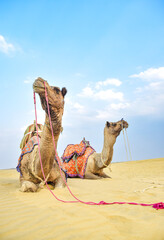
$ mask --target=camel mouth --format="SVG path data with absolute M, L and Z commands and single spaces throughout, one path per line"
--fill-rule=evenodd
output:
M 127 128 L 129 127 L 129 124 L 125 121 L 123 119 L 122 123 L 122 127 L 126 129 Z
M 45 83 L 46 81 L 45 80 L 39 77 L 39 78 L 36 79 L 33 84 L 33 88 L 34 92 L 39 93 L 37 94 L 41 93 L 44 93 L 45 91 L 44 81 Z
M 33 89 L 35 93 L 40 93 L 44 92 L 44 90 L 45 88 L 41 86 L 35 85 L 33 85 Z

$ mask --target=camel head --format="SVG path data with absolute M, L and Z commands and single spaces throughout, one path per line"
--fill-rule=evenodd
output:
M 105 128 L 108 132 L 110 134 L 115 136 L 116 137 L 118 136 L 123 128 L 128 128 L 128 126 L 129 126 L 127 122 L 122 119 L 122 120 L 115 122 L 108 122 L 107 120 Z
M 33 84 L 33 88 L 34 92 L 38 93 L 40 97 L 41 103 L 43 110 L 45 110 L 46 114 L 48 114 L 48 110 L 45 95 L 45 86 L 46 87 L 48 99 L 49 106 L 50 110 L 51 118 L 52 121 L 61 121 L 64 109 L 64 98 L 67 92 L 67 89 L 63 87 L 61 91 L 60 88 L 52 86 L 49 86 L 48 82 L 43 79 L 39 77 L 39 78 L 36 79 Z M 46 83 L 44 87 L 44 81 Z

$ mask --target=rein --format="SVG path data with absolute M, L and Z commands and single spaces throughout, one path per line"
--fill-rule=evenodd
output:
M 129 151 L 130 160 L 132 161 L 132 157 L 131 153 L 130 146 L 129 142 L 126 128 L 125 127 L 126 138 L 125 137 L 123 125 L 123 117 L 121 120 L 121 123 L 123 135 L 125 147 L 127 157 L 127 161 L 129 161 L 128 155 L 128 151 Z M 126 140 L 127 138 L 127 142 L 128 146 L 128 150 L 127 149 Z
M 41 158 L 40 146 L 39 142 L 39 138 L 37 122 L 37 115 L 36 104 L 35 91 L 34 94 L 34 98 L 35 114 L 36 126 L 37 134 L 38 146 L 39 156 L 41 167 L 42 172 L 45 183 L 48 189 L 55 198 L 59 201 L 65 203 L 82 203 L 88 205 L 104 205 L 123 204 L 137 205 L 144 206 L 151 206 L 156 209 L 164 209 L 164 204 L 163 202 L 152 204 L 148 204 L 129 202 L 109 202 L 101 201 L 97 203 L 95 202 L 89 201 L 91 202 L 86 202 L 79 199 L 73 194 L 68 185 L 63 175 L 61 168 L 62 168 L 61 163 L 56 150 L 55 142 L 54 137 L 53 130 L 50 113 L 48 101 L 47 91 L 46 86 L 44 81 L 45 92 L 45 96 L 47 104 L 48 113 L 49 119 L 52 135 L 53 142 L 55 151 L 56 158 L 59 165 L 60 172 L 61 176 L 63 179 L 68 190 L 72 196 L 75 200 L 73 201 L 66 201 L 58 198 L 52 191 L 49 187 L 44 173 L 43 166 Z

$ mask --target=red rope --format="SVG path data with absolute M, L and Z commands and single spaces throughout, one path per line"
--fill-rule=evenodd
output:
M 50 113 L 48 101 L 47 91 L 46 88 L 45 83 L 44 81 L 45 91 L 45 96 L 47 104 L 48 113 L 49 119 L 52 135 L 53 142 L 55 151 L 56 158 L 58 162 L 61 176 L 63 179 L 65 183 L 68 190 L 72 196 L 76 201 L 66 201 L 58 198 L 52 191 L 49 187 L 47 183 L 43 168 L 43 164 L 42 164 L 40 148 L 39 139 L 38 129 L 37 122 L 37 115 L 36 104 L 35 91 L 34 93 L 34 97 L 35 115 L 36 125 L 37 135 L 38 145 L 39 155 L 41 167 L 42 172 L 45 183 L 48 189 L 55 198 L 59 201 L 65 203 L 78 203 L 78 202 L 89 205 L 104 205 L 121 204 L 139 205 L 142 206 L 152 206 L 153 208 L 160 209 L 164 209 L 164 204 L 163 202 L 152 204 L 148 204 L 129 202 L 110 202 L 110 203 L 102 201 L 98 202 L 99 203 L 93 202 L 86 202 L 79 199 L 73 194 L 68 185 L 62 173 L 61 167 L 62 169 L 61 163 L 56 150 L 55 142 L 54 137 L 53 130 Z

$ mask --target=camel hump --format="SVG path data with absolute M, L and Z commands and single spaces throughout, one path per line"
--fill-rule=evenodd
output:
M 32 137 L 37 135 L 36 128 L 36 123 L 34 119 L 34 123 L 28 126 L 25 131 L 24 134 L 23 138 L 22 139 L 20 144 L 20 148 L 23 149 L 27 143 Z M 41 133 L 43 129 L 43 125 L 41 124 L 37 124 L 38 127 L 39 137 L 41 137 Z

